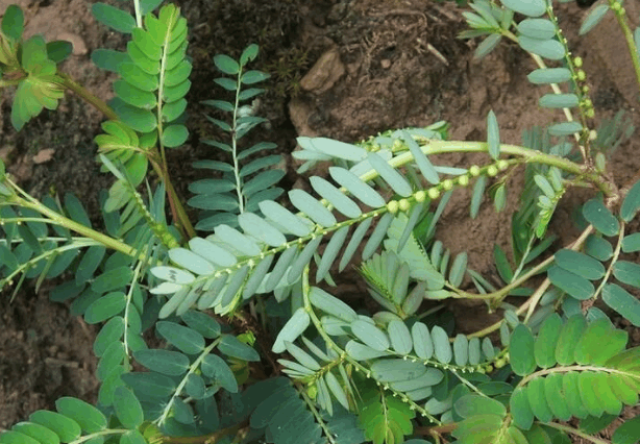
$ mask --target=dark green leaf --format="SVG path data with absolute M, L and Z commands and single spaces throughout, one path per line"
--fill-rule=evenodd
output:
M 603 300 L 607 305 L 626 319 L 630 321 L 635 327 L 640 327 L 640 301 L 621 287 L 615 284 L 606 283 L 604 287 L 602 293 Z
M 224 335 L 221 342 L 217 348 L 224 354 L 241 360 L 257 362 L 260 358 L 257 352 L 250 346 L 242 342 L 232 335 Z
M 58 412 L 72 419 L 79 424 L 83 432 L 89 434 L 101 431 L 107 427 L 107 418 L 97 408 L 86 402 L 73 397 L 64 397 L 56 400 L 56 408 Z
M 156 329 L 161 336 L 171 344 L 183 352 L 191 355 L 200 353 L 204 348 L 205 344 L 203 336 L 195 330 L 172 322 L 161 321 L 156 324 Z
M 229 75 L 235 75 L 239 73 L 240 67 L 237 61 L 228 56 L 223 54 L 219 54 L 214 57 L 213 61 L 217 68 L 222 72 Z
M 157 349 L 157 350 L 150 349 L 146 350 L 141 350 L 134 352 L 134 357 L 140 364 L 153 371 L 170 376 L 179 376 L 185 373 L 189 367 L 190 362 L 188 357 L 181 353 L 173 351 Z
M 162 138 L 162 142 L 166 147 L 173 148 L 179 147 L 185 143 L 189 135 L 187 128 L 183 125 L 171 125 L 163 129 Z
M 71 54 L 73 50 L 73 46 L 70 42 L 66 41 L 53 41 L 48 43 L 47 44 L 47 50 L 48 58 L 57 64 L 63 61 Z
M 553 266 L 548 271 L 548 276 L 552 283 L 561 290 L 567 293 L 573 297 L 580 300 L 587 300 L 594 294 L 595 289 L 592 283 L 583 277 L 567 271 L 557 266 Z
M 640 207 L 640 181 L 637 181 L 631 188 L 625 197 L 620 210 L 620 214 L 622 218 L 625 222 L 631 221 L 635 216 L 637 212 Z
M 126 298 L 124 293 L 120 292 L 114 292 L 102 297 L 91 304 L 87 309 L 84 315 L 86 323 L 93 324 L 104 321 L 119 314 L 124 310 L 126 303 Z
M 33 413 L 29 416 L 29 421 L 43 426 L 55 432 L 59 437 L 61 442 L 70 442 L 78 438 L 81 433 L 81 429 L 80 425 L 71 419 L 61 414 L 44 410 L 40 410 Z
M 514 11 L 530 17 L 538 17 L 544 14 L 547 9 L 547 5 L 545 0 L 502 0 L 503 5 L 510 9 Z
M 591 199 L 583 206 L 582 213 L 586 220 L 596 228 L 600 232 L 606 236 L 614 236 L 618 234 L 619 230 L 619 225 L 618 221 L 615 217 L 604 205 L 599 199 Z
M 130 14 L 122 10 L 104 3 L 99 2 L 92 5 L 92 13 L 97 20 L 107 26 L 117 31 L 124 33 L 131 33 L 136 26 L 135 18 Z
M 205 356 L 201 366 L 203 374 L 214 380 L 215 383 L 232 393 L 238 393 L 238 384 L 232 371 L 224 360 L 218 356 L 213 354 Z
M 121 386 L 116 388 L 113 405 L 118 418 L 124 427 L 128 429 L 135 429 L 141 425 L 144 420 L 144 416 L 142 408 L 136 396 L 128 388 Z
M 15 41 L 19 41 L 21 39 L 24 28 L 24 14 L 22 10 L 18 5 L 12 4 L 5 9 L 0 28 L 3 34 Z
M 487 122 L 487 142 L 490 155 L 492 159 L 497 160 L 500 154 L 500 144 L 499 127 L 496 116 L 492 110 L 490 110 L 488 115 Z
M 514 372 L 515 373 L 520 376 L 525 376 L 532 373 L 536 367 L 534 338 L 529 328 L 523 324 L 519 324 L 514 330 L 511 336 L 509 348 L 511 366 Z
M 636 444 L 640 439 L 640 416 L 636 416 L 636 417 L 628 419 L 614 432 L 612 439 L 612 444 Z

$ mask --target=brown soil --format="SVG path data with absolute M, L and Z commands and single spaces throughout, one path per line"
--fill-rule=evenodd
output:
M 285 187 L 299 181 L 289 154 L 295 147 L 295 135 L 326 136 L 352 143 L 390 128 L 427 125 L 443 119 L 451 123 L 452 140 L 482 140 L 486 135 L 486 114 L 492 108 L 500 122 L 501 140 L 519 144 L 522 130 L 546 123 L 554 114 L 536 107 L 543 90 L 528 83 L 525 75 L 534 68 L 533 62 L 514 45 L 504 44 L 482 61 L 472 59 L 476 42 L 459 41 L 455 36 L 465 27 L 458 10 L 453 4 L 408 0 L 296 0 L 178 0 L 190 23 L 194 74 L 191 103 L 222 94 L 211 81 L 216 75 L 211 59 L 217 52 L 237 56 L 249 42 L 260 44 L 262 52 L 255 67 L 273 74 L 258 113 L 270 119 L 270 128 L 262 128 L 251 136 L 258 140 L 273 140 L 287 156 L 290 168 Z M 38 408 L 51 408 L 56 398 L 65 394 L 93 401 L 96 397 L 95 360 L 91 348 L 96 329 L 69 315 L 67 307 L 49 302 L 47 287 L 36 294 L 27 287 L 9 304 L 10 294 L 3 295 L 0 319 L 0 430 L 22 419 Z M 99 175 L 94 161 L 95 147 L 92 141 L 102 116 L 70 95 L 55 113 L 45 112 L 17 135 L 9 123 L 9 101 L 4 99 L 0 112 L 0 153 L 24 188 L 36 195 L 73 192 L 84 201 L 93 215 L 98 215 L 97 192 L 109 184 L 111 178 Z M 90 13 L 90 3 L 83 0 L 19 0 L 28 17 L 27 34 L 44 33 L 48 39 L 63 38 L 76 40 L 76 52 L 62 68 L 105 100 L 110 97 L 109 77 L 93 66 L 88 55 L 97 47 L 121 48 L 123 38 L 96 24 Z M 637 126 L 640 120 L 636 107 L 637 91 L 628 67 L 619 57 L 620 33 L 611 21 L 603 23 L 584 39 L 577 39 L 577 30 L 585 11 L 572 4 L 561 6 L 561 20 L 574 53 L 583 56 L 599 118 L 607 117 L 624 108 Z M 494 242 L 508 248 L 510 237 L 510 215 L 518 203 L 515 191 L 510 194 L 507 210 L 497 214 L 488 200 L 475 221 L 468 218 L 469 193 L 455 193 L 440 223 L 438 236 L 453 253 L 468 251 L 470 267 L 490 278 L 495 274 L 492 252 Z M 199 106 L 192 108 L 190 144 L 169 154 L 179 191 L 186 195 L 186 185 L 197 176 L 189 164 L 195 159 L 211 157 L 210 148 L 198 143 L 199 137 L 217 135 L 202 118 Z M 617 183 L 623 186 L 640 168 L 637 141 L 631 141 L 618 148 L 611 160 Z M 586 194 L 578 193 L 561 208 L 550 229 L 567 241 L 575 235 L 570 213 Z M 475 330 L 491 322 L 491 318 L 474 316 L 467 306 L 452 306 L 462 331 Z M 442 156 L 449 165 L 465 166 L 480 160 L 473 155 Z M 358 294 L 360 285 L 344 286 L 344 293 Z M 629 328 L 634 344 L 640 343 L 638 330 Z M 11 2 L 0 0 L 0 12 Z M 633 10 L 638 2 L 627 2 Z

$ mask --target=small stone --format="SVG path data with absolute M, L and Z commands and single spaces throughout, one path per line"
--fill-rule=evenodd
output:
M 381 67 L 384 69 L 386 69 L 390 68 L 391 64 L 391 61 L 387 59 L 382 59 L 380 63 L 381 63 Z
M 334 48 L 324 53 L 318 60 L 308 73 L 301 79 L 300 84 L 301 88 L 305 90 L 316 94 L 320 94 L 332 88 L 335 84 L 345 72 L 345 67 L 341 60 L 338 50 Z

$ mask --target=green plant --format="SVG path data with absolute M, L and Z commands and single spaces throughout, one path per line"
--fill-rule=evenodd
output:
M 257 46 L 249 46 L 238 59 L 217 55 L 213 62 L 225 76 L 215 82 L 233 94 L 233 101 L 213 100 L 204 103 L 231 115 L 230 122 L 210 117 L 210 121 L 229 135 L 228 141 L 207 141 L 230 160 L 202 160 L 194 166 L 222 173 L 192 184 L 190 205 L 204 211 L 193 229 L 169 179 L 164 149 L 182 145 L 188 137 L 184 116 L 191 66 L 186 54 L 188 26 L 177 7 L 168 5 L 153 13 L 160 1 L 134 1 L 134 15 L 99 2 L 93 6 L 98 21 L 133 36 L 125 52 L 98 50 L 92 55 L 96 64 L 119 74 L 114 102 L 104 104 L 55 67 L 69 49 L 65 43 L 45 44 L 40 36 L 22 42 L 22 12 L 9 6 L 1 23 L 1 86 L 18 85 L 11 115 L 18 129 L 45 107 L 54 109 L 63 89 L 72 89 L 109 118 L 96 140 L 101 166 L 118 180 L 103 196 L 104 231 L 95 230 L 79 200 L 71 195 L 39 201 L 22 190 L 0 164 L 1 286 L 19 287 L 26 278 L 36 279 L 36 290 L 46 278 L 69 277 L 50 293 L 53 301 L 73 300 L 71 310 L 92 324 L 104 322 L 94 345 L 101 384 L 97 408 L 76 398 L 60 398 L 55 412 L 39 411 L 0 435 L 2 444 L 113 443 L 377 443 L 438 443 L 485 444 L 569 442 L 569 435 L 604 444 L 592 435 L 612 422 L 626 405 L 637 405 L 640 391 L 640 347 L 627 349 L 628 333 L 615 327 L 605 312 L 592 304 L 600 300 L 635 326 L 640 326 L 640 302 L 627 289 L 640 287 L 640 266 L 625 255 L 640 252 L 640 234 L 628 232 L 640 206 L 640 182 L 618 187 L 607 170 L 605 154 L 632 133 L 621 116 L 592 128 L 593 109 L 580 59 L 571 57 L 550 4 L 543 0 L 503 0 L 502 5 L 476 0 L 465 15 L 471 28 L 463 37 L 486 36 L 476 53 L 484 57 L 504 37 L 516 41 L 540 66 L 528 76 L 533 83 L 550 85 L 554 92 L 541 97 L 541 107 L 563 108 L 567 121 L 525 133 L 522 146 L 501 143 L 496 115 L 488 113 L 486 142 L 448 141 L 447 123 L 387 132 L 356 145 L 320 138 L 298 138 L 302 150 L 293 154 L 308 168 L 319 162 L 332 162 L 328 178 L 312 176 L 309 184 L 318 197 L 299 189 L 288 191 L 288 203 L 274 201 L 284 192 L 275 186 L 284 173 L 274 168 L 281 159 L 263 154 L 275 145 L 262 143 L 243 149 L 242 136 L 264 121 L 243 105 L 263 91 L 252 86 L 268 76 L 245 68 L 257 55 Z M 472 186 L 470 217 L 477 217 L 488 187 L 498 212 L 505 208 L 508 178 L 521 173 L 525 183 L 512 222 L 512 251 L 494 250 L 500 286 L 467 267 L 466 252 L 454 256 L 436 237 L 437 223 L 453 191 Z M 504 315 L 498 323 L 469 335 L 457 334 L 437 307 L 421 312 L 423 301 L 473 299 Z M 580 185 L 599 193 L 581 207 L 583 233 L 569 244 L 551 251 L 555 237 L 546 233 L 555 209 L 568 189 Z M 357 311 L 318 285 L 335 286 L 331 271 L 343 271 L 360 256 L 360 271 L 380 312 Z M 640 81 L 640 64 L 621 5 L 613 1 L 595 9 L 582 26 L 586 32 L 611 8 L 622 25 Z M 439 153 L 485 153 L 485 164 L 459 168 L 438 164 Z M 636 417 L 622 424 L 613 435 L 614 444 L 637 442 L 640 422 Z M 168 346 L 150 350 L 141 333 L 152 327 Z M 159 176 L 155 191 L 147 180 L 149 163 Z M 169 202 L 172 221 L 166 221 L 165 200 Z M 195 229 L 212 232 L 205 238 L 195 236 Z M 565 424 L 572 417 L 581 419 L 578 427 Z M 515 24 L 514 11 L 528 17 Z M 463 286 L 467 275 L 476 291 Z M 561 64 L 548 69 L 543 59 Z M 149 371 L 134 371 L 134 361 Z M 265 344 L 270 332 L 276 341 Z M 257 363 L 271 361 L 272 369 Z

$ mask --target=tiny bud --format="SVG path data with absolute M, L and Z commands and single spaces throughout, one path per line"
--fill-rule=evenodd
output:
M 495 365 L 496 368 L 499 369 L 505 366 L 505 360 L 502 358 L 500 358 L 496 360 Z
M 410 209 L 410 205 L 407 199 L 401 199 L 399 202 L 399 209 L 404 212 L 406 212 Z
M 591 108 L 587 110 L 585 114 L 587 118 L 594 118 L 595 116 L 595 110 L 592 108 Z
M 590 130 L 589 135 L 589 140 L 593 141 L 597 139 L 597 131 L 595 130 Z
M 509 162 L 505 160 L 499 160 L 496 164 L 499 170 L 501 171 L 505 171 L 509 166 Z
M 451 190 L 453 187 L 453 181 L 449 179 L 447 179 L 443 181 L 442 184 L 444 190 L 447 191 Z
M 583 63 L 583 61 L 581 57 L 575 57 L 574 60 L 574 65 L 578 68 L 582 67 Z
M 387 203 L 387 208 L 390 213 L 395 214 L 398 212 L 399 206 L 398 201 L 393 200 Z
M 588 94 L 590 90 L 589 86 L 588 85 L 584 85 L 582 88 L 583 95 L 584 94 Z
M 496 166 L 492 165 L 487 168 L 487 175 L 491 177 L 493 177 L 497 175 L 498 173 L 498 169 Z
M 577 73 L 577 79 L 580 81 L 584 81 L 586 78 L 586 74 L 584 70 L 579 70 Z
M 435 187 L 428 189 L 428 195 L 430 199 L 434 200 L 439 198 L 440 196 L 440 191 Z
M 477 177 L 480 173 L 481 170 L 480 169 L 477 165 L 474 165 L 469 168 L 469 174 L 474 177 Z
M 485 371 L 488 373 L 491 373 L 494 369 L 492 365 L 488 365 L 485 367 Z
M 421 203 L 425 201 L 426 197 L 426 192 L 422 190 L 417 192 L 416 191 L 415 196 L 416 202 Z
M 461 175 L 460 177 L 459 175 L 458 182 L 460 186 L 466 187 L 469 183 L 469 176 L 467 175 Z

